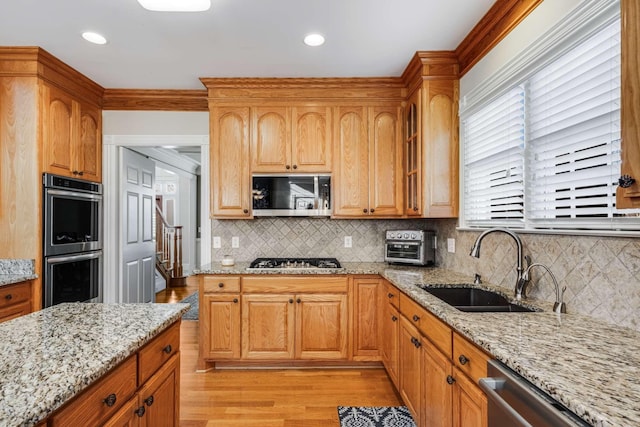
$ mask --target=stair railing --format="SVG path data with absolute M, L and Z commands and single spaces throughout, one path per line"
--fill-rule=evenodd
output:
M 164 217 L 159 207 L 156 204 L 156 251 L 160 256 L 167 270 L 170 271 L 172 279 L 182 277 L 183 273 L 182 260 L 182 226 L 174 226 L 169 224 Z

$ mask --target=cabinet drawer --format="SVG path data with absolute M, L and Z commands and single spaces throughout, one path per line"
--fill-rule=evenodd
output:
M 455 365 L 468 376 L 477 384 L 479 379 L 487 376 L 487 362 L 490 358 L 487 354 L 464 338 L 455 333 L 453 335 L 453 356 Z
M 30 302 L 31 294 L 31 282 L 24 282 L 0 287 L 0 309 L 10 306 L 26 302 Z
M 400 291 L 394 286 L 388 282 L 384 281 L 384 299 L 396 308 L 399 309 L 400 301 Z
M 72 426 L 95 426 L 100 425 L 109 417 L 116 413 L 121 406 L 133 395 L 137 388 L 136 379 L 136 356 L 132 356 L 105 376 L 92 385 L 81 394 L 81 398 L 73 401 L 51 417 L 50 427 Z
M 179 351 L 180 322 L 176 322 L 170 327 L 149 343 L 144 346 L 139 352 L 138 357 L 138 385 L 142 385 L 165 363 L 175 354 Z
M 243 277 L 243 281 L 242 285 L 244 293 L 347 293 L 348 281 L 347 276 L 310 276 L 281 276 L 259 277 Z
M 14 304 L 6 307 L 0 308 L 0 322 L 3 322 L 31 313 L 31 301 L 27 301 L 18 304 Z
M 240 292 L 240 277 L 236 276 L 209 276 L 205 275 L 201 277 L 202 288 L 202 292 L 206 293 L 225 292 L 233 292 L 237 293 Z
M 442 353 L 447 357 L 451 357 L 452 351 L 452 331 L 450 327 L 430 313 L 424 308 L 404 294 L 400 294 L 400 312 L 419 329 L 421 333 L 437 346 Z

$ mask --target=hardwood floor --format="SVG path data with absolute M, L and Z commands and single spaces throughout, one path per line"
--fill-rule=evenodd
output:
M 160 292 L 156 293 L 156 303 L 176 303 L 187 297 L 195 292 L 198 292 L 198 281 L 197 276 L 188 276 L 186 281 L 188 286 L 180 287 L 168 288 Z
M 183 320 L 181 327 L 181 358 L 180 427 L 339 427 L 337 406 L 393 406 L 402 404 L 384 369 L 303 369 L 245 370 L 218 370 L 206 372 L 196 372 L 198 349 L 198 321 Z M 175 288 L 168 291 L 163 295 L 157 295 L 158 302 L 176 302 L 197 290 L 197 281 L 189 279 L 187 289 Z

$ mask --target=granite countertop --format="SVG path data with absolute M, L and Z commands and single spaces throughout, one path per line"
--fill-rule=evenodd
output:
M 0 426 L 30 426 L 35 425 L 136 351 L 160 332 L 181 317 L 189 308 L 189 304 L 124 304 L 64 303 L 0 324 Z
M 25 281 L 36 279 L 38 276 L 34 274 L 35 265 L 35 261 L 30 259 L 0 259 L 0 287 Z
M 614 326 L 587 316 L 575 314 L 557 314 L 552 311 L 552 303 L 528 298 L 523 304 L 543 311 L 528 313 L 467 313 L 459 311 L 423 290 L 418 285 L 440 285 L 453 286 L 473 283 L 471 277 L 443 269 L 391 266 L 385 263 L 343 263 L 343 269 L 320 270 L 321 274 L 380 274 L 417 302 L 445 322 L 462 335 L 508 366 L 592 425 L 600 427 L 619 426 L 640 426 L 640 333 L 630 329 Z M 247 271 L 248 263 L 238 263 L 232 267 L 225 267 L 215 263 L 199 269 L 198 274 L 318 274 L 318 270 L 292 270 Z M 496 290 L 511 298 L 513 291 L 483 283 L 482 288 Z

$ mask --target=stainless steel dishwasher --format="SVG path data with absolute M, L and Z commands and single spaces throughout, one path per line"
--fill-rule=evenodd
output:
M 488 370 L 488 378 L 482 378 L 479 382 L 480 386 L 486 393 L 488 400 L 488 427 L 562 427 L 591 426 L 515 372 L 497 360 L 491 360 L 487 362 Z

